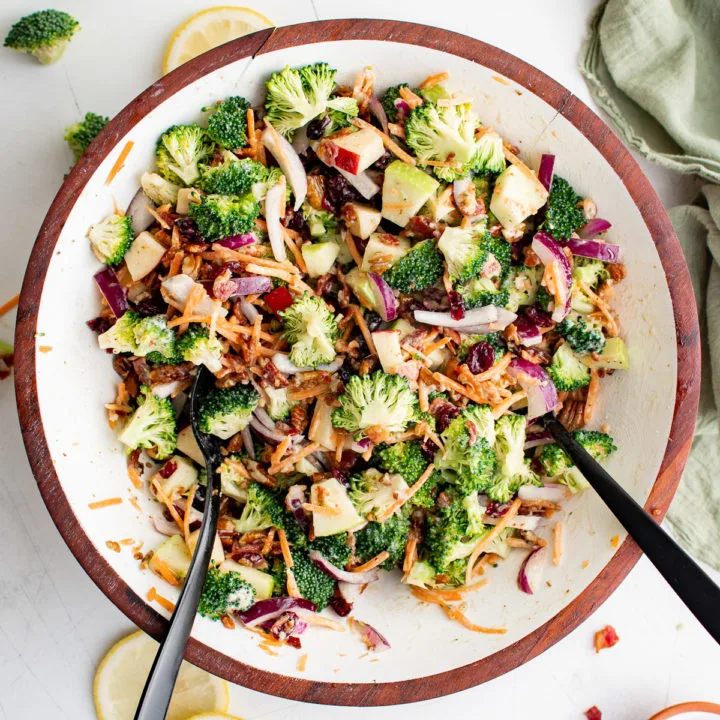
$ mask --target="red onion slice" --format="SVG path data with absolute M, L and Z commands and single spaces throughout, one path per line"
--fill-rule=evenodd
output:
M 586 222 L 588 223 L 578 230 L 578 234 L 581 238 L 588 239 L 592 238 L 599 234 L 604 232 L 612 226 L 610 222 L 602 218 L 594 218 Z
M 406 101 L 400 98 L 396 98 L 394 103 L 399 113 L 405 116 L 409 115 L 411 111 L 410 107 Z
M 265 214 L 269 239 L 275 260 L 282 262 L 287 259 L 287 254 L 284 239 L 284 229 L 281 223 L 281 219 L 285 217 L 286 195 L 286 184 L 283 177 L 279 182 L 268 190 L 265 200 Z
M 369 438 L 365 437 L 360 440 L 353 443 L 351 447 L 351 451 L 361 454 L 365 452 L 370 448 L 372 444 Z
M 353 572 L 344 570 L 334 565 L 329 561 L 318 551 L 312 550 L 309 553 L 310 559 L 317 567 L 328 575 L 336 580 L 351 584 L 362 585 L 378 580 L 378 574 L 376 570 L 372 570 L 364 572 Z
M 246 627 L 254 627 L 277 617 L 286 612 L 298 609 L 313 611 L 317 609 L 313 603 L 303 598 L 280 597 L 263 600 L 257 602 L 248 610 L 237 614 L 240 619 Z
M 606 243 L 601 241 L 589 239 L 571 239 L 565 243 L 573 254 L 582 257 L 599 260 L 606 262 L 614 263 L 619 261 L 621 252 L 620 246 L 616 244 Z
M 216 244 L 229 249 L 237 249 L 257 242 L 257 238 L 254 233 L 245 233 L 243 234 L 226 237 L 216 241 Z
M 260 436 L 267 441 L 278 444 L 284 440 L 285 436 L 282 434 L 268 428 L 254 416 L 250 419 L 250 427 Z
M 554 170 L 555 155 L 551 154 L 542 154 L 538 172 L 538 179 L 545 188 L 545 189 L 549 191 L 552 183 Z
M 397 301 L 391 287 L 381 276 L 369 271 L 368 276 L 373 286 L 374 291 L 378 301 L 377 305 L 380 315 L 385 322 L 390 322 L 396 319 L 397 313 Z
M 449 312 L 418 310 L 414 311 L 415 320 L 419 323 L 460 330 L 486 324 L 493 323 L 498 320 L 498 308 L 495 306 L 484 306 L 486 307 L 477 308 L 466 312 L 464 318 L 460 320 L 454 320 Z
M 342 169 L 336 167 L 335 169 L 366 199 L 368 200 L 375 196 L 380 191 L 380 187 L 366 171 L 360 172 L 356 176 Z
M 124 289 L 121 285 L 113 269 L 109 267 L 106 267 L 94 275 L 95 282 L 108 303 L 110 308 L 117 319 L 121 318 L 129 308 L 127 297 Z
M 517 319 L 517 314 L 501 307 L 496 307 L 497 319 L 491 324 L 494 330 L 503 330 Z
M 553 443 L 554 440 L 550 432 L 543 430 L 544 431 L 531 432 L 527 432 L 524 447 L 525 450 Z
M 286 637 L 298 636 L 304 633 L 309 626 L 307 622 L 301 618 L 295 613 L 289 612 L 288 614 L 294 616 L 295 621 L 291 631 L 286 633 Z M 261 624 L 261 628 L 275 637 L 280 637 L 272 631 L 275 621 L 274 619 L 270 619 Z
M 372 115 L 376 118 L 381 125 L 383 132 L 387 134 L 389 130 L 388 125 L 388 119 L 384 108 L 376 95 L 373 94 L 368 101 L 368 109 Z
M 386 638 L 373 627 L 369 624 L 351 617 L 349 620 L 350 627 L 359 634 L 369 650 L 376 652 L 383 652 L 392 648 Z
M 553 311 L 552 317 L 555 322 L 559 322 L 566 317 L 570 309 L 572 274 L 570 262 L 559 243 L 552 238 L 549 234 L 543 231 L 538 231 L 532 239 L 532 248 L 546 268 L 554 265 L 556 269 L 555 275 L 558 286 L 555 301 L 556 306 Z
M 179 533 L 180 531 L 177 523 L 173 520 L 169 520 L 161 515 L 159 516 L 152 516 L 151 519 L 153 525 L 158 532 L 166 536 L 171 536 Z
M 518 575 L 518 584 L 521 590 L 528 594 L 533 594 L 539 585 L 541 580 L 547 553 L 546 547 L 539 547 L 530 552 L 523 562 Z
M 518 496 L 523 500 L 544 500 L 557 503 L 567 500 L 571 494 L 570 490 L 566 486 L 559 484 L 547 484 L 542 486 L 526 485 L 521 486 L 518 491 Z
M 131 217 L 131 228 L 135 236 L 148 228 L 155 222 L 155 218 L 147 207 L 154 207 L 154 203 L 145 193 L 141 188 L 136 193 L 132 199 L 126 211 L 126 215 Z
M 254 442 L 249 427 L 247 427 L 241 431 L 241 435 L 244 447 L 248 455 L 251 460 L 255 460 L 256 455 L 255 454 Z
M 538 344 L 542 342 L 542 335 L 539 328 L 524 315 L 521 315 L 516 318 L 514 322 L 520 342 L 523 346 L 530 347 Z
M 293 515 L 296 521 L 304 533 L 308 533 L 310 526 L 310 520 L 303 506 L 305 501 L 305 486 L 296 483 L 289 488 L 285 500 L 285 506 Z
M 266 128 L 262 136 L 262 143 L 274 157 L 282 171 L 287 178 L 295 198 L 294 210 L 299 211 L 307 195 L 307 177 L 305 169 L 296 151 L 291 144 L 270 125 L 266 117 L 265 122 Z
M 234 289 L 229 297 L 242 296 L 258 294 L 269 292 L 273 289 L 272 281 L 269 277 L 261 276 L 251 276 L 249 277 L 234 278 L 228 281 L 234 285 Z
M 559 401 L 556 389 L 548 373 L 540 366 L 522 358 L 514 357 L 508 368 L 508 372 L 527 393 L 528 403 L 528 420 L 532 420 L 556 409 Z
M 276 426 L 275 427 L 275 423 L 265 410 L 264 408 L 257 406 L 254 411 L 254 414 L 262 424 L 266 426 L 269 430 L 274 431 Z

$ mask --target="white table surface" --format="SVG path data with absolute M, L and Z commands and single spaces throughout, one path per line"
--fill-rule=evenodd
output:
M 246 718 L 300 719 L 437 717 L 497 716 L 577 720 L 595 703 L 609 720 L 644 719 L 667 705 L 688 700 L 720 701 L 720 651 L 644 558 L 612 597 L 594 615 L 559 644 L 517 670 L 473 690 L 412 706 L 361 710 L 322 707 L 290 702 L 234 686 L 230 711 Z M 29 252 L 43 217 L 72 159 L 62 139 L 63 129 L 87 111 L 113 115 L 159 76 L 164 46 L 172 30 L 192 13 L 212 3 L 181 0 L 125 0 L 122 4 L 90 0 L 65 0 L 60 7 L 78 18 L 83 28 L 60 63 L 46 68 L 0 48 L 0 158 L 0 216 L 3 228 L 0 243 L 0 303 L 18 292 Z M 0 536 L 5 543 L 0 552 L 0 718 L 14 720 L 59 719 L 88 720 L 95 717 L 90 690 L 96 665 L 111 644 L 135 628 L 104 596 L 73 559 L 47 514 L 26 461 L 15 411 L 12 382 L 0 382 Z M 418 0 L 408 3 L 369 0 L 357 4 L 341 0 L 267 0 L 255 7 L 279 24 L 337 17 L 388 17 L 446 27 L 494 43 L 546 72 L 593 106 L 575 61 L 594 0 L 478 0 L 448 4 Z M 693 199 L 697 182 L 642 162 L 667 207 Z M 27 0 L 5 0 L 0 6 L 0 34 L 21 16 L 42 7 Z M 620 644 L 596 656 L 592 646 L 593 633 L 609 622 L 618 630 Z M 11 340 L 14 312 L 0 320 L 0 338 Z

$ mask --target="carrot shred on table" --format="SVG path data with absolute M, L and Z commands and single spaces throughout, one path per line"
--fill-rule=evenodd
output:
M 6 314 L 11 310 L 17 306 L 21 295 L 17 294 L 1 306 L 0 307 L 0 318 Z
M 105 186 L 110 185 L 118 173 L 124 166 L 125 161 L 131 150 L 134 145 L 134 141 L 128 141 L 124 147 L 110 171 L 105 182 Z
M 558 521 L 553 525 L 553 550 L 552 559 L 553 565 L 558 566 L 560 563 L 563 551 L 563 529 L 564 527 L 562 522 Z
M 117 505 L 122 503 L 122 498 L 118 497 L 113 497 L 104 500 L 92 502 L 88 504 L 88 508 L 92 510 L 98 509 L 110 506 Z
M 301 655 L 297 663 L 297 672 L 303 672 L 306 670 L 308 658 L 308 654 L 306 653 Z

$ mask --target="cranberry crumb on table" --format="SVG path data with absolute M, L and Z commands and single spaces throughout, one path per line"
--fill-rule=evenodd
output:
M 515 550 L 527 554 L 517 581 L 522 592 L 537 592 L 553 523 L 558 564 L 562 524 L 547 522 L 569 496 L 587 487 L 586 480 L 535 419 L 554 410 L 586 449 L 601 461 L 617 448 L 609 434 L 589 428 L 603 376 L 628 367 L 628 356 L 611 303 L 614 285 L 625 276 L 618 247 L 605 238 L 611 223 L 596 216 L 596 206 L 554 172 L 555 157 L 544 154 L 535 173 L 494 129 L 482 124 L 466 95 L 446 90 L 446 73 L 375 93 L 373 70 L 364 68 L 352 87 L 336 86 L 334 68 L 318 63 L 275 73 L 267 81 L 264 105 L 253 106 L 242 97 L 229 97 L 203 109 L 201 124 L 171 126 L 157 141 L 156 169 L 144 172 L 128 211 L 99 220 L 88 232 L 91 248 L 104 267 L 94 276 L 103 298 L 100 314 L 88 323 L 120 376 L 116 396 L 106 407 L 110 424 L 128 450 L 128 471 L 135 485 L 142 483 L 140 454 L 154 465 L 146 486 L 160 504 L 153 524 L 167 539 L 141 561 L 171 585 L 182 585 L 196 540 L 205 496 L 205 469 L 183 406 L 197 367 L 204 364 L 218 380 L 201 408 L 201 429 L 225 440 L 219 532 L 199 612 L 232 628 L 232 616 L 247 628 L 295 646 L 309 624 L 344 629 L 344 623 L 318 612 L 329 606 L 338 617 L 348 616 L 358 592 L 385 570 L 400 569 L 398 577 L 421 601 L 433 603 L 471 632 L 506 632 L 476 624 L 462 613 L 464 595 L 484 585 L 483 570 Z M 366 623 L 351 617 L 350 625 L 374 651 L 390 648 L 386 638 Z
M 612 647 L 619 641 L 619 637 L 613 627 L 608 625 L 601 630 L 596 632 L 594 636 L 594 645 L 596 653 L 603 649 Z

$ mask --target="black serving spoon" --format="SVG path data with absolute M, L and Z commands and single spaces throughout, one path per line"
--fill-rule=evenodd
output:
M 215 385 L 215 377 L 202 365 L 196 377 L 190 398 L 190 416 L 194 435 L 205 459 L 207 474 L 207 483 L 205 495 L 205 504 L 200 532 L 193 556 L 178 602 L 171 618 L 167 633 L 158 650 L 136 711 L 135 720 L 163 720 L 166 716 L 176 680 L 193 624 L 208 569 L 217 528 L 220 500 L 219 496 L 220 484 L 218 469 L 222 461 L 219 438 L 200 432 L 198 425 L 198 412 L 201 401 Z
M 592 457 L 573 437 L 571 433 L 552 415 L 548 414 L 543 419 L 545 426 L 557 442 L 570 457 L 583 475 L 679 597 L 714 639 L 720 644 L 720 589 L 711 579 L 671 538 L 652 518 Z

